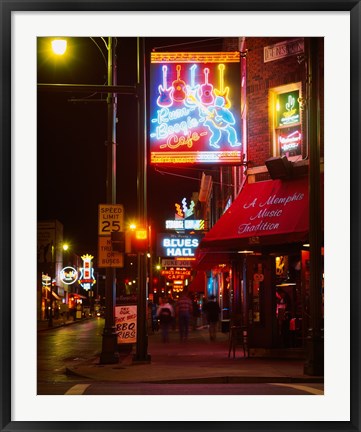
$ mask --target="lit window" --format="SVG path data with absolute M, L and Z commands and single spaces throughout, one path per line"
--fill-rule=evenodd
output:
M 302 107 L 301 82 L 270 89 L 270 122 L 272 130 L 273 152 L 273 156 L 287 156 L 290 160 L 298 158 L 302 155 L 303 134 L 302 127 Z

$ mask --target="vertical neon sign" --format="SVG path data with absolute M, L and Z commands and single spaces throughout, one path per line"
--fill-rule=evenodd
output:
M 240 52 L 217 52 L 215 53 L 151 53 L 150 123 L 150 151 L 152 164 L 204 164 L 208 163 L 217 164 L 235 164 L 241 161 L 242 146 L 240 122 Z
M 96 283 L 96 279 L 94 277 L 94 270 L 92 266 L 92 262 L 91 262 L 94 257 L 92 255 L 86 254 L 81 257 L 83 261 L 83 266 L 80 270 L 81 274 L 79 279 L 78 282 L 86 291 L 90 290 L 92 286 Z

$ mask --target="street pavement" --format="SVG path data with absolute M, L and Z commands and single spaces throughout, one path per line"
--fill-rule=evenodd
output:
M 132 383 L 140 382 L 147 383 L 288 383 L 323 383 L 323 376 L 313 376 L 305 375 L 303 370 L 305 362 L 303 358 L 269 358 L 254 355 L 251 350 L 251 357 L 245 357 L 241 347 L 237 347 L 234 359 L 232 351 L 228 357 L 229 345 L 229 334 L 218 332 L 216 341 L 210 341 L 207 327 L 201 327 L 190 331 L 187 342 L 180 342 L 178 331 L 171 331 L 169 343 L 162 343 L 160 331 L 148 335 L 148 353 L 151 357 L 150 362 L 138 362 L 134 360 L 136 345 L 121 345 L 119 349 L 119 361 L 114 364 L 105 365 L 100 363 L 99 355 L 67 368 L 67 374 L 93 380 Z M 57 325 L 76 325 L 76 322 L 63 322 L 53 321 L 54 328 L 49 330 L 46 323 L 38 325 L 38 330 L 56 331 Z

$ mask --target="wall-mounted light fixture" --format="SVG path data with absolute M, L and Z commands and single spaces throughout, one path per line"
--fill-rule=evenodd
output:
M 292 173 L 292 163 L 288 160 L 286 156 L 281 156 L 283 157 L 274 157 L 270 158 L 265 161 L 265 164 L 270 175 L 272 179 L 286 179 L 291 177 Z

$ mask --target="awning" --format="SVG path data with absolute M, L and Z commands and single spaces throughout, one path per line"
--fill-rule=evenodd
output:
M 198 271 L 193 279 L 190 283 L 190 284 L 188 288 L 189 292 L 196 293 L 202 293 L 204 294 L 206 290 L 206 276 L 205 272 L 201 271 Z
M 246 183 L 243 188 L 230 207 L 205 236 L 196 251 L 196 263 L 195 268 L 210 268 L 211 264 L 226 263 L 237 253 L 241 251 L 258 251 L 273 245 L 284 244 L 290 244 L 307 241 L 309 226 L 308 176 L 290 180 L 273 180 L 254 183 Z M 207 262 L 207 265 L 202 267 L 202 263 Z
M 68 295 L 69 297 L 73 297 L 77 299 L 87 299 L 87 297 L 79 294 L 77 293 L 69 293 Z

